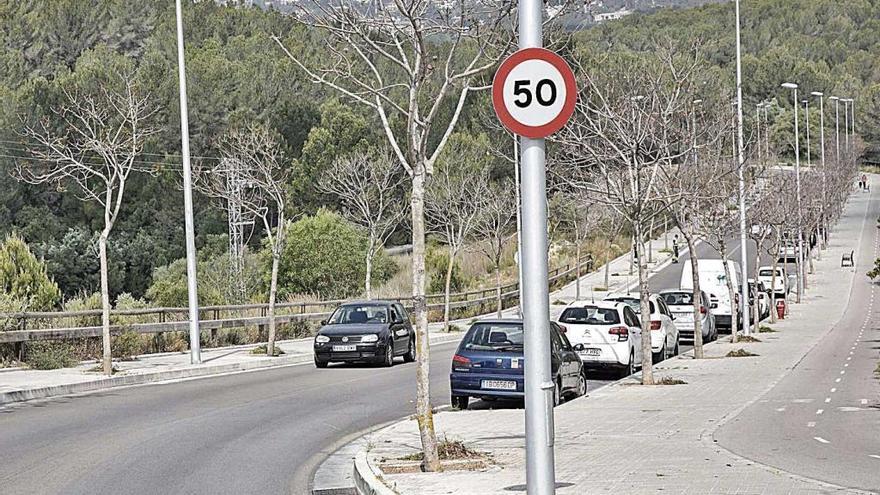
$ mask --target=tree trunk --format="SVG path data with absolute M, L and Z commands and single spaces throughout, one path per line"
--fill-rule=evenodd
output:
M 651 337 L 651 318 L 650 314 L 648 272 L 644 253 L 637 253 L 638 263 L 638 274 L 640 293 L 640 304 L 641 312 L 640 316 L 642 329 L 642 385 L 652 385 L 654 382 L 653 375 Z M 634 226 L 635 234 L 635 245 L 639 249 L 643 249 L 643 235 L 641 223 L 636 221 Z
M 720 254 L 723 264 L 725 273 L 726 283 L 728 289 L 730 301 L 731 325 L 731 342 L 735 344 L 738 340 L 738 315 L 739 317 L 738 305 L 736 302 L 736 289 L 731 278 L 730 269 L 728 262 L 725 243 L 722 241 L 720 244 Z
M 412 255 L 413 299 L 416 336 L 417 358 L 416 378 L 417 382 L 416 415 L 424 458 L 424 468 L 428 471 L 436 472 L 442 470 L 439 459 L 438 448 L 430 397 L 429 369 L 430 357 L 426 295 L 425 242 L 425 226 L 424 203 L 426 172 L 423 164 L 419 164 L 414 171 L 412 178 L 411 211 L 413 248 Z
M 368 300 L 372 299 L 371 285 L 371 281 L 372 265 L 374 253 L 372 248 L 368 250 L 365 261 L 365 296 Z
M 753 265 L 753 279 L 755 282 L 755 296 L 753 302 L 753 307 L 752 311 L 753 319 L 752 327 L 753 329 L 752 333 L 757 334 L 761 316 L 758 293 L 758 281 L 760 257 L 760 249 L 764 239 L 755 239 L 756 245 L 756 253 Z
M 495 268 L 496 296 L 497 304 L 497 316 L 500 320 L 503 316 L 502 283 L 501 281 L 500 262 L 496 259 Z
M 607 248 L 605 253 L 604 286 L 606 291 L 610 290 L 609 284 L 610 286 L 610 251 L 612 247 L 613 243 L 611 239 L 609 239 Z
M 692 236 L 687 234 L 682 229 L 682 234 L 688 246 L 692 271 L 693 299 L 694 329 L 694 359 L 702 359 L 704 356 L 700 304 L 707 305 L 707 312 L 711 304 L 710 301 L 701 301 L 701 290 L 699 281 L 698 258 Z
M 450 247 L 449 251 L 447 268 L 445 276 L 444 293 L 444 331 L 449 331 L 450 309 L 451 280 L 454 264 L 455 250 Z
M 581 269 L 580 265 L 581 253 L 581 247 L 579 241 L 576 244 L 576 262 L 575 260 L 576 268 L 576 300 L 580 301 L 581 297 Z
M 112 375 L 112 358 L 110 328 L 110 314 L 109 279 L 107 255 L 107 239 L 110 231 L 106 229 L 99 236 L 100 281 L 102 309 L 102 344 L 103 352 L 102 357 L 103 373 L 109 376 Z
M 273 253 L 270 287 L 268 306 L 268 324 L 269 328 L 268 333 L 267 352 L 267 356 L 275 356 L 276 329 L 275 308 L 277 293 L 277 282 L 280 257 L 280 252 L 278 253 Z
M 770 323 L 774 323 L 777 321 L 776 304 L 776 282 L 778 263 L 778 256 L 774 256 L 773 260 L 774 259 L 772 267 L 771 284 L 771 294 Z M 778 252 L 778 248 L 774 247 L 772 252 Z

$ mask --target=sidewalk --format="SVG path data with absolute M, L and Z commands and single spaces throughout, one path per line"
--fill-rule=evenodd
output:
M 763 342 L 732 345 L 727 337 L 705 347 L 709 359 L 697 360 L 685 354 L 656 366 L 656 376 L 684 380 L 684 385 L 644 387 L 631 378 L 617 382 L 585 397 L 565 404 L 555 410 L 556 443 L 555 458 L 559 494 L 633 494 L 662 493 L 691 494 L 792 494 L 863 493 L 779 471 L 740 457 L 719 446 L 713 438 L 715 431 L 765 394 L 802 359 L 843 314 L 842 297 L 850 292 L 855 270 L 838 266 L 842 252 L 848 253 L 865 232 L 873 230 L 875 212 L 867 212 L 865 196 L 851 197 L 844 216 L 832 234 L 828 250 L 824 252 L 803 303 L 793 307 L 791 317 L 772 325 L 777 332 L 757 335 Z M 525 491 L 524 413 L 523 409 L 452 412 L 441 412 L 434 417 L 439 437 L 462 441 L 469 447 L 489 454 L 490 467 L 477 471 L 449 471 L 438 473 L 384 474 L 380 466 L 419 451 L 420 442 L 414 420 L 400 421 L 367 437 L 368 450 L 362 450 L 355 461 L 355 476 L 362 485 L 366 484 L 377 493 L 421 494 L 500 494 Z M 743 348 L 759 356 L 739 358 L 724 357 L 729 351 Z
M 64 395 L 89 392 L 108 388 L 216 375 L 220 374 L 281 367 L 312 362 L 312 338 L 280 341 L 277 346 L 286 353 L 282 356 L 273 358 L 251 354 L 251 350 L 260 344 L 206 349 L 202 350 L 202 364 L 191 366 L 189 352 L 175 353 L 147 354 L 130 361 L 114 361 L 114 367 L 120 371 L 109 378 L 96 371 L 96 362 L 84 362 L 75 367 L 52 370 L 33 370 L 24 368 L 0 369 L 0 404 Z M 610 268 L 611 273 L 621 272 L 621 276 L 612 277 L 612 287 L 616 290 L 625 290 L 625 285 L 633 283 L 634 278 L 622 276 L 628 273 L 629 254 L 611 261 Z M 430 343 L 436 344 L 461 339 L 462 333 L 442 333 L 442 321 L 429 324 Z M 604 283 L 604 268 L 600 267 L 599 271 L 581 276 L 582 298 L 593 288 Z M 551 295 L 551 301 L 572 301 L 576 292 L 576 282 L 571 282 Z M 662 238 L 653 242 L 653 270 L 662 261 L 667 261 L 670 255 L 659 252 L 663 244 Z M 449 322 L 464 330 L 475 317 L 471 317 Z M 504 317 L 516 317 L 517 307 L 504 310 Z M 493 312 L 483 316 L 490 317 L 496 316 Z

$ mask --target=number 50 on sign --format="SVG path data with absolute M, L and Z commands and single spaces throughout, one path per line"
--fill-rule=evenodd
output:
M 515 52 L 503 62 L 496 73 L 493 83 L 493 104 L 496 114 L 503 125 L 516 134 L 531 138 L 543 138 L 561 129 L 573 113 L 577 95 L 577 91 L 574 76 L 568 64 L 556 54 L 543 48 L 527 48 Z

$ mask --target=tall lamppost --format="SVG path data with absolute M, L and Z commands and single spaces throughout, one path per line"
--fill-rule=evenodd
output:
M 798 242 L 796 259 L 798 263 L 797 270 L 797 287 L 798 289 L 796 302 L 800 303 L 802 298 L 803 286 L 803 240 L 802 217 L 801 185 L 800 178 L 799 138 L 798 121 L 798 100 L 797 93 L 798 85 L 794 83 L 784 83 L 781 87 L 793 90 L 794 126 L 795 166 L 796 182 L 797 225 Z
M 840 149 L 839 114 L 839 106 L 840 98 L 836 96 L 830 96 L 829 99 L 835 102 L 835 139 L 836 143 L 835 147 L 836 159 L 836 168 L 839 168 L 840 160 Z
M 748 261 L 746 223 L 745 196 L 745 179 L 744 175 L 745 163 L 743 136 L 743 109 L 742 84 L 740 0 L 736 0 L 735 6 L 736 22 L 736 77 L 737 107 L 737 143 L 738 173 L 739 213 L 740 221 L 740 242 L 741 254 L 740 258 L 741 268 L 743 274 L 741 283 L 742 319 L 742 332 L 745 336 L 750 334 L 751 326 L 749 320 L 748 276 Z
M 811 168 L 811 158 L 810 129 L 809 106 L 809 101 L 810 100 L 806 99 L 802 101 L 805 105 L 806 132 L 806 154 L 807 166 Z
M 765 165 L 765 160 L 762 154 L 762 148 L 763 142 L 761 136 L 761 111 L 763 107 L 763 102 L 756 104 L 756 136 L 758 161 L 762 166 Z
M 845 131 L 846 129 L 846 150 L 848 154 L 852 152 L 852 147 L 854 143 L 854 99 L 850 98 L 847 98 L 842 100 L 845 104 L 845 112 L 848 107 L 849 111 L 846 114 Z
M 845 142 L 845 151 L 848 157 L 850 151 L 850 144 L 849 121 L 849 107 L 848 103 L 852 100 L 848 98 L 842 98 L 840 101 L 844 102 L 845 118 L 844 126 Z
M 825 215 L 825 210 L 827 202 L 826 177 L 825 154 L 824 118 L 824 92 L 813 91 L 811 95 L 818 98 L 819 102 L 820 120 L 820 158 L 822 177 L 822 201 L 821 205 L 822 247 L 826 247 L 825 242 L 827 231 Z

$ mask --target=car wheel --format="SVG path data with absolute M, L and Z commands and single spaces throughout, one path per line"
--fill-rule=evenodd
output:
M 390 341 L 386 346 L 386 350 L 384 359 L 382 363 L 386 367 L 392 367 L 394 360 L 393 345 Z
M 408 348 L 407 352 L 403 356 L 404 362 L 408 363 L 415 361 L 416 356 L 415 353 L 415 346 L 413 340 L 414 339 L 410 339 L 408 344 Z
M 652 353 L 652 363 L 656 364 L 665 360 L 668 356 L 668 348 L 665 341 L 663 347 L 658 353 Z
M 635 374 L 635 366 L 634 353 L 632 350 L 630 353 L 629 360 L 628 364 L 623 368 L 621 378 L 625 378 L 634 374 Z
M 553 390 L 553 407 L 558 406 L 561 402 L 562 393 L 561 392 L 560 380 L 557 378 L 556 384 Z
M 451 395 L 451 404 L 453 409 L 460 410 L 468 410 L 469 396 Z
M 319 360 L 316 356 L 314 359 L 314 363 L 316 368 L 323 369 L 328 367 L 329 362 Z
M 587 394 L 587 381 L 585 373 L 580 373 L 579 376 L 577 389 L 575 397 L 581 397 Z
M 680 352 L 680 345 L 678 341 L 676 341 L 675 344 L 675 346 L 673 350 L 673 356 L 678 356 Z

